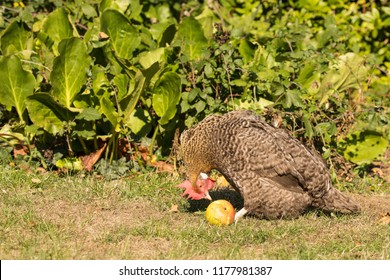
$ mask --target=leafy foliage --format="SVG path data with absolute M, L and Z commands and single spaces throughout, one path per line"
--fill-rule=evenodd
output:
M 28 96 L 32 94 L 34 89 L 35 79 L 33 75 L 29 72 L 23 69 L 20 61 L 17 57 L 12 55 L 13 56 L 6 56 L 1 58 L 0 63 L 0 82 L 2 85 L 0 88 L 0 100 L 1 104 L 5 105 L 9 111 L 11 107 L 15 107 L 20 120 L 24 122 L 23 114 L 25 110 L 25 100 Z
M 68 2 L 53 1 L 33 1 L 28 4 L 5 2 L 0 10 L 1 45 L 0 108 L 2 126 L 9 125 L 12 132 L 23 134 L 30 151 L 34 150 L 32 144 L 41 147 L 41 151 L 52 150 L 72 159 L 98 150 L 106 143 L 105 159 L 111 162 L 132 151 L 121 151 L 118 142 L 124 138 L 137 141 L 143 138 L 149 138 L 150 150 L 166 156 L 169 152 L 175 130 L 189 127 L 211 113 L 220 113 L 239 108 L 256 110 L 274 124 L 288 128 L 298 137 L 314 145 L 333 166 L 341 154 L 347 161 L 364 166 L 381 157 L 388 147 L 389 129 L 389 102 L 390 67 L 388 46 L 390 13 L 386 0 L 373 2 L 311 1 L 226 1 L 190 1 L 180 4 L 175 1 L 145 1 L 93 0 Z M 54 166 L 58 158 L 50 155 L 40 162 Z M 63 160 L 60 164 L 65 165 L 70 161 Z

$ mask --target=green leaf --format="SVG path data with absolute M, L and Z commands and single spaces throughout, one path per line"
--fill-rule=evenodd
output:
M 144 69 L 146 69 L 150 67 L 155 63 L 157 62 L 161 62 L 163 60 L 165 52 L 165 49 L 163 48 L 157 48 L 157 49 L 150 51 L 144 52 L 139 55 L 139 61 L 141 65 Z
M 97 94 L 105 88 L 110 87 L 110 83 L 107 78 L 105 72 L 105 71 L 103 68 L 96 65 L 94 65 L 91 70 L 92 70 L 92 88 L 94 93 Z
M 213 39 L 214 33 L 214 13 L 209 7 L 205 6 L 201 14 L 196 17 L 196 19 L 201 25 L 204 32 L 205 37 L 210 40 Z
M 194 105 L 196 106 L 194 106 L 197 112 L 198 113 L 202 112 L 204 110 L 206 106 L 206 102 L 202 100 L 200 100 Z
M 318 87 L 315 86 L 317 81 L 318 83 L 320 79 L 320 74 L 317 70 L 316 72 L 316 67 L 315 63 L 308 62 L 305 65 L 301 70 L 298 77 L 294 82 L 298 84 L 310 92 L 314 93 L 312 92 L 318 91 Z
M 86 108 L 80 113 L 76 116 L 76 119 L 83 119 L 87 121 L 93 121 L 101 119 L 101 114 L 94 108 Z
M 192 17 L 188 17 L 183 19 L 176 34 L 173 45 L 181 47 L 181 50 L 188 60 L 198 61 L 206 58 L 208 54 L 207 50 L 208 46 L 208 42 L 204 34 L 202 27 L 198 21 Z
M 94 138 L 96 135 L 95 131 L 90 128 L 86 129 L 82 129 L 84 130 L 76 129 L 72 131 L 77 134 L 79 136 L 85 139 L 89 140 L 94 139 Z
M 115 52 L 118 57 L 126 59 L 132 59 L 134 50 L 140 45 L 141 41 L 140 35 L 137 30 L 133 27 L 128 19 L 124 15 L 119 12 L 115 10 L 108 9 L 103 12 L 101 19 L 101 25 L 102 31 L 109 35 L 110 39 L 111 45 Z
M 63 169 L 65 169 L 75 171 L 80 171 L 84 169 L 82 162 L 80 158 L 64 158 L 66 159 L 61 159 L 57 160 L 55 164 L 58 168 Z
M 285 103 L 285 107 L 288 108 L 292 107 L 293 106 L 303 108 L 304 106 L 302 100 L 299 95 L 299 91 L 295 90 L 287 90 L 285 96 L 286 98 Z
M 138 70 L 136 74 L 134 79 L 136 83 L 134 87 L 129 87 L 129 91 L 131 91 L 124 99 L 120 101 L 120 106 L 121 110 L 123 110 L 124 114 L 123 115 L 124 120 L 125 120 L 129 119 L 134 109 L 135 108 L 140 97 L 144 91 L 146 82 L 147 80 L 142 72 L 143 71 Z
M 102 13 L 103 12 L 107 9 L 113 9 L 118 10 L 124 13 L 126 11 L 133 0 L 102 0 L 99 7 L 99 11 Z
M 389 141 L 382 134 L 375 131 L 366 130 L 354 132 L 348 135 L 345 140 L 339 142 L 338 146 L 339 150 L 347 160 L 348 160 L 359 165 L 372 163 L 373 161 L 385 152 L 389 144 Z
M 1 48 L 3 55 L 9 55 L 26 50 L 27 48 L 27 41 L 32 37 L 32 33 L 29 30 L 28 26 L 24 22 L 20 21 L 13 21 L 6 29 L 1 37 Z
M 27 98 L 26 103 L 30 118 L 32 122 L 50 133 L 54 135 L 61 132 L 63 128 L 63 123 L 72 120 L 76 114 L 72 112 L 54 100 L 54 99 L 51 95 L 44 93 L 38 93 L 32 95 Z
M 84 42 L 77 38 L 72 38 L 68 39 L 64 39 L 59 46 L 60 56 L 54 59 L 53 71 L 51 72 L 50 79 L 52 86 L 52 94 L 60 103 L 68 108 L 71 108 L 73 100 L 80 91 L 82 87 L 87 82 L 87 73 L 90 63 L 90 58 L 87 52 L 87 48 Z
M 152 129 L 152 124 L 151 126 L 152 121 L 151 117 L 147 110 L 145 110 L 141 108 L 136 108 L 132 113 L 128 119 L 125 119 L 125 121 L 128 126 L 134 134 L 135 134 L 139 137 L 145 137 Z
M 6 106 L 7 110 L 11 110 L 11 107 L 15 107 L 18 114 L 20 120 L 23 121 L 23 113 L 25 109 L 25 101 L 27 97 L 33 94 L 35 83 L 35 79 L 32 73 L 24 70 L 20 61 L 18 57 L 14 56 L 5 56 L 0 59 L 0 103 Z
M 162 125 L 167 124 L 175 115 L 177 110 L 176 107 L 180 101 L 181 93 L 181 79 L 176 73 L 172 72 L 165 72 L 157 83 L 153 91 L 152 105 L 156 113 L 160 118 L 159 123 Z
M 39 35 L 40 40 L 42 40 L 49 48 L 51 47 L 56 55 L 58 55 L 58 45 L 63 39 L 72 37 L 73 35 L 77 35 L 77 31 L 74 30 L 72 25 L 69 20 L 68 13 L 65 8 L 59 8 L 48 15 L 43 24 L 41 32 Z
M 254 50 L 252 45 L 248 40 L 247 38 L 244 38 L 240 40 L 239 51 L 241 56 L 242 56 L 245 63 L 248 63 L 253 59 L 255 51 Z
M 279 64 L 276 60 L 272 53 L 271 53 L 263 47 L 261 46 L 259 46 L 254 53 L 254 56 L 252 62 L 257 68 L 259 64 L 260 65 L 264 66 L 267 70 L 270 70 Z M 270 76 L 270 72 L 267 72 L 267 75 Z
M 117 90 L 117 96 L 118 102 L 120 102 L 128 95 L 128 91 L 132 91 L 134 88 L 134 83 L 130 83 L 130 81 L 129 76 L 125 74 L 119 74 L 114 77 L 112 81 L 115 86 L 116 86 Z M 129 83 L 130 85 L 130 89 L 127 87 L 129 87 Z
M 233 99 L 235 100 L 229 102 L 229 105 L 233 107 L 233 108 L 237 108 L 249 110 L 262 111 L 268 106 L 269 106 L 275 103 L 273 102 L 263 98 L 257 98 L 259 99 L 255 102 L 250 101 L 246 100 L 244 101 L 240 99 Z
M 316 134 L 316 135 L 320 135 L 325 139 L 326 143 L 330 143 L 332 139 L 332 136 L 336 135 L 337 131 L 337 127 L 334 122 L 328 121 L 330 122 L 322 122 L 317 124 L 314 129 Z
M 347 54 L 340 56 L 338 60 L 332 65 L 330 65 L 331 70 L 323 79 L 320 86 L 319 93 L 321 97 L 320 105 L 326 102 L 331 95 L 336 92 L 340 92 L 349 89 L 358 89 L 362 87 L 362 83 L 368 78 L 368 70 L 364 63 L 364 59 L 361 57 L 353 53 L 347 53 Z
M 314 134 L 312 124 L 311 124 L 309 116 L 305 115 L 304 114 L 302 118 L 304 123 L 305 129 L 305 136 L 309 138 L 310 139 L 312 138 Z
M 11 125 L 7 124 L 5 124 L 1 127 L 0 132 L 0 143 L 3 142 L 7 142 L 8 145 L 13 146 L 19 144 L 25 140 L 25 136 L 22 133 L 14 132 Z M 3 150 L 4 148 L 3 144 L 2 147 L 0 150 Z
M 153 39 L 157 41 L 158 42 L 160 47 L 166 47 L 166 44 L 170 44 L 173 39 L 176 32 L 176 25 L 170 21 L 164 21 L 166 22 L 161 22 L 154 24 L 150 27 L 150 32 L 153 37 Z
M 109 99 L 109 94 L 107 91 L 100 99 L 100 112 L 104 114 L 107 118 L 115 130 L 117 130 L 118 129 L 119 119 L 120 118 L 118 113 L 113 102 Z
M 89 18 L 92 18 L 97 16 L 97 13 L 95 9 L 92 5 L 84 3 L 82 5 L 81 3 L 81 8 L 83 13 Z

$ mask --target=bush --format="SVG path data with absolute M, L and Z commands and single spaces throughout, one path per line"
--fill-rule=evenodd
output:
M 50 166 L 62 157 L 76 157 L 92 153 L 106 146 L 105 158 L 111 161 L 124 155 L 118 146 L 121 138 L 133 142 L 146 138 L 150 139 L 150 152 L 158 150 L 165 157 L 169 152 L 176 129 L 183 130 L 212 113 L 221 113 L 240 108 L 252 109 L 262 114 L 275 125 L 287 127 L 298 137 L 312 143 L 332 165 L 339 154 L 356 165 L 368 165 L 386 151 L 390 134 L 389 125 L 389 57 L 388 46 L 390 15 L 387 1 L 368 2 L 322 1 L 248 1 L 230 0 L 178 3 L 174 1 L 135 1 L 93 0 L 68 3 L 53 0 L 49 1 L 14 2 L 8 1 L 2 6 L 0 74 L 0 109 L 2 126 L 0 138 L 5 146 L 16 140 L 29 148 L 29 156 L 37 157 L 44 166 Z

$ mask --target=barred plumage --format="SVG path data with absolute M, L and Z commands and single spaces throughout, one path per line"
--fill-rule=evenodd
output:
M 309 150 L 299 141 L 291 136 L 284 130 L 269 125 L 253 112 L 244 110 L 240 110 L 221 115 L 211 115 L 192 128 L 182 133 L 180 138 L 182 155 L 187 174 L 196 193 L 201 191 L 197 189 L 196 180 L 201 172 L 208 173 L 214 168 L 222 173 L 231 185 L 242 195 L 246 211 L 258 217 L 271 219 L 276 218 L 295 217 L 301 214 L 310 207 L 317 207 L 329 212 L 356 213 L 360 211 L 360 206 L 348 197 L 332 187 L 331 179 L 327 167 L 318 153 Z

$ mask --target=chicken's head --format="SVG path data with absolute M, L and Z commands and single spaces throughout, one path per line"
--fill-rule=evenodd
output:
M 191 199 L 195 200 L 206 199 L 212 200 L 210 196 L 208 191 L 213 188 L 215 181 L 209 178 L 205 173 L 201 173 L 198 177 L 198 178 L 196 182 L 197 190 L 195 189 L 194 188 L 189 180 L 186 180 L 177 187 L 179 187 L 185 189 L 183 196 L 187 195 L 187 199 Z

